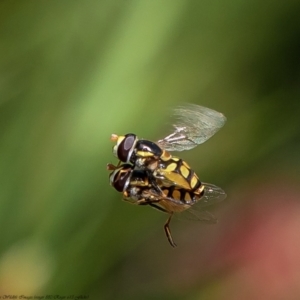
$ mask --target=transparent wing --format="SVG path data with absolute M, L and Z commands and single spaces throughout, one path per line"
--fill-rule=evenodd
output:
M 204 194 L 198 202 L 193 205 L 194 208 L 195 206 L 200 209 L 202 209 L 208 206 L 213 205 L 222 201 L 226 198 L 227 195 L 226 194 L 221 188 L 215 185 L 207 183 L 202 183 L 204 186 Z
M 220 202 L 226 198 L 226 193 L 220 188 L 212 184 L 207 183 L 203 183 L 204 187 L 204 194 L 199 200 L 199 201 L 194 204 L 189 208 L 181 213 L 176 214 L 178 219 L 183 220 L 191 220 L 202 221 L 213 224 L 217 223 L 217 219 L 210 213 L 204 210 L 202 210 L 208 206 L 213 205 Z
M 173 211 L 175 218 L 182 220 L 202 221 L 213 224 L 217 223 L 217 219 L 210 213 L 203 209 L 209 206 L 218 203 L 226 198 L 226 193 L 220 188 L 212 184 L 203 183 L 204 187 L 204 193 L 202 197 L 198 201 L 194 203 L 189 206 L 189 205 L 179 200 L 173 198 L 161 196 L 161 195 L 154 191 L 150 192 L 153 197 L 154 195 L 156 200 L 147 202 L 144 204 L 150 204 L 151 206 L 164 212 Z M 183 209 L 177 209 L 182 205 Z M 161 201 L 165 202 L 161 205 Z
M 168 151 L 182 151 L 191 149 L 204 142 L 214 135 L 224 124 L 226 122 L 226 118 L 223 114 L 208 108 L 193 104 L 187 104 L 183 106 L 179 106 L 173 109 L 173 115 L 175 120 L 173 124 L 174 130 L 171 134 L 157 142 L 160 147 Z
M 207 211 L 199 211 L 195 209 L 191 208 L 190 208 L 181 213 L 177 213 L 173 216 L 177 219 L 181 221 L 198 221 L 205 222 L 211 224 L 216 224 L 218 221 L 216 217 Z
M 204 193 L 198 201 L 190 205 L 190 208 L 185 209 L 189 211 L 192 207 L 192 211 L 202 211 L 203 213 L 203 208 L 216 204 L 224 200 L 227 196 L 225 192 L 219 187 L 215 185 L 208 183 L 202 183 L 203 186 L 204 184 Z M 163 197 L 152 189 L 150 193 L 155 196 L 156 196 L 156 199 L 164 200 L 174 204 L 180 206 L 180 205 L 187 206 L 187 203 L 185 203 L 177 199 L 176 199 L 169 197 Z

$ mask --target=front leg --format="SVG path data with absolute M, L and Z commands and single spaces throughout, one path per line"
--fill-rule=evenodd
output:
M 137 200 L 135 203 L 138 205 L 149 205 L 153 203 L 157 203 L 161 201 L 161 199 L 139 199 L 141 200 Z
M 161 183 L 160 179 L 158 183 L 158 179 L 154 177 L 153 172 L 152 172 L 148 170 L 147 171 L 147 175 L 149 182 L 153 188 L 158 194 L 161 197 L 165 197 L 165 195 L 162 190 L 160 186 L 161 184 Z
M 156 193 L 151 193 L 148 191 L 142 191 L 138 190 L 138 194 L 135 187 L 135 189 L 131 191 L 131 193 L 126 192 L 128 191 L 123 192 L 123 200 L 132 204 L 141 205 L 147 205 L 151 203 L 156 203 L 162 200 L 161 199 Z

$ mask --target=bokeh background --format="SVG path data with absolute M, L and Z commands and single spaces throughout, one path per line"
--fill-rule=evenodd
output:
M 0 1 L 0 295 L 67 297 L 81 296 L 92 299 L 300 299 L 300 125 L 300 4 L 299 0 L 269 1 L 118 0 L 10 1 Z M 228 120 L 224 128 L 204 144 L 181 155 L 197 172 L 202 180 L 222 187 L 229 194 L 226 200 L 209 210 L 220 220 L 216 226 L 196 222 L 172 221 L 172 233 L 178 247 L 172 250 L 165 237 L 162 227 L 167 216 L 149 208 L 130 205 L 121 201 L 121 196 L 109 186 L 106 163 L 117 163 L 111 152 L 110 134 L 131 132 L 155 141 L 168 133 L 168 109 L 187 101 L 212 108 L 225 114 Z

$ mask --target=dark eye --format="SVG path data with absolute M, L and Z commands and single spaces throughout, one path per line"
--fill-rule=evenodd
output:
M 131 153 L 135 144 L 136 139 L 136 135 L 132 134 L 127 134 L 123 140 L 118 147 L 117 154 L 118 157 L 121 161 L 126 162 L 130 160 L 129 154 Z
M 116 174 L 113 183 L 114 188 L 118 191 L 121 192 L 125 191 L 127 187 L 128 183 L 128 179 L 129 179 L 131 172 L 130 170 L 121 170 L 117 173 Z

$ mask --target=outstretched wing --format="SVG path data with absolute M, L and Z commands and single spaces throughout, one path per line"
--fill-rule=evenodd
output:
M 168 151 L 178 151 L 189 150 L 204 142 L 214 135 L 226 122 L 226 118 L 223 114 L 208 108 L 193 104 L 187 104 L 183 106 L 179 106 L 173 109 L 173 115 L 175 119 L 173 126 L 174 130 L 171 134 L 157 142 L 160 147 Z
M 208 223 L 213 224 L 217 223 L 217 219 L 209 212 L 204 209 L 208 206 L 213 205 L 220 202 L 226 198 L 226 193 L 220 188 L 212 184 L 206 183 L 202 183 L 204 186 L 204 195 L 200 198 L 198 202 L 194 203 L 191 207 L 180 213 L 176 214 L 178 219 L 184 220 L 201 221 Z
M 226 194 L 221 188 L 215 185 L 208 183 L 202 183 L 204 186 L 204 193 L 203 195 L 197 203 L 192 206 L 195 207 L 195 206 L 199 209 L 203 209 L 203 208 L 208 206 L 213 205 L 222 201 L 226 198 L 227 195 Z
M 213 224 L 217 223 L 217 219 L 210 213 L 204 210 L 208 206 L 218 203 L 226 198 L 226 193 L 220 188 L 212 184 L 207 183 L 203 183 L 204 187 L 204 193 L 197 202 L 190 205 L 178 199 L 171 198 L 164 195 L 153 189 L 146 192 L 153 196 L 151 199 L 147 200 L 143 204 L 148 204 L 153 207 L 161 211 L 168 213 L 174 212 L 177 219 L 181 219 L 197 221 L 202 221 Z M 136 204 L 141 204 L 139 203 L 136 202 Z

